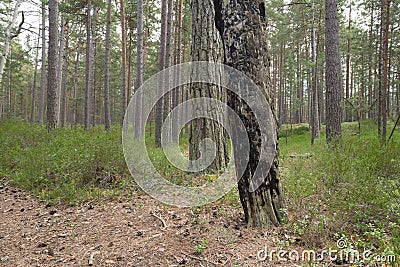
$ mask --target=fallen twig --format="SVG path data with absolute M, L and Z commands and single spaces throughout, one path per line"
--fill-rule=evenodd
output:
M 181 252 L 182 254 L 193 259 L 197 260 L 201 262 L 202 261 L 204 261 L 211 264 L 218 266 L 223 266 L 223 264 L 210 261 L 206 259 L 197 257 L 186 253 L 182 251 Z
M 95 254 L 99 253 L 96 251 L 92 251 L 89 258 L 88 263 L 89 266 L 93 266 L 94 258 Z
M 162 215 L 158 216 L 156 214 L 152 213 L 151 214 L 151 215 L 158 219 L 162 222 L 163 226 L 162 230 L 166 229 L 167 227 L 167 225 L 165 221 L 161 216 Z

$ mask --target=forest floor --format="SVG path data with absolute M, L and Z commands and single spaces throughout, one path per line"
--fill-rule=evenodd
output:
M 381 146 L 376 136 L 376 124 L 372 121 L 363 121 L 359 138 L 357 123 L 343 123 L 343 140 L 339 150 L 326 146 L 323 133 L 314 146 L 310 146 L 310 133 L 307 125 L 284 126 L 280 131 L 280 175 L 287 205 L 288 219 L 283 226 L 264 229 L 250 229 L 246 227 L 237 189 L 233 189 L 218 201 L 201 207 L 179 208 L 165 205 L 147 195 L 137 187 L 126 167 L 121 140 L 121 129 L 115 125 L 108 134 L 99 126 L 88 132 L 81 128 L 73 129 L 65 128 L 49 134 L 45 127 L 16 121 L 0 121 L 0 267 L 29 266 L 195 266 L 288 266 L 314 267 L 347 266 L 400 267 L 400 130 L 396 130 L 394 137 L 386 146 Z M 215 176 L 193 177 L 173 168 L 161 149 L 155 147 L 151 139 L 148 143 L 148 152 L 157 170 L 175 184 L 183 186 L 200 186 L 213 180 Z M 355 252 L 367 257 L 358 261 L 343 259 L 340 253 Z M 181 150 L 187 149 L 188 137 L 184 136 Z
M 197 210 L 167 206 L 142 193 L 133 197 L 123 196 L 113 200 L 105 200 L 90 202 L 75 206 L 67 205 L 50 205 L 38 200 L 25 191 L 0 184 L 0 266 L 303 266 L 298 262 L 281 262 L 267 259 L 262 262 L 258 257 L 258 252 L 266 247 L 273 249 L 279 241 L 289 238 L 283 228 L 273 228 L 268 231 L 260 229 L 249 229 L 244 225 L 241 211 L 228 206 L 210 206 Z M 301 248 L 292 245 L 291 249 L 297 250 Z

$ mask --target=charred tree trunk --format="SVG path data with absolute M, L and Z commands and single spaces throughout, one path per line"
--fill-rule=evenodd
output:
M 236 112 L 243 122 L 245 129 L 250 140 L 250 148 L 248 162 L 245 155 L 241 155 L 241 143 L 234 143 L 235 162 L 237 169 L 244 167 L 245 171 L 243 175 L 239 177 L 238 186 L 241 201 L 248 226 L 258 226 L 277 225 L 283 222 L 285 217 L 285 204 L 279 179 L 278 166 L 278 141 L 276 136 L 263 136 L 259 135 L 260 128 L 253 112 L 247 104 L 234 93 L 228 91 L 228 105 Z M 270 60 L 267 49 L 267 37 L 266 26 L 267 22 L 264 1 L 260 0 L 251 1 L 243 0 L 233 0 L 225 1 L 217 0 L 215 5 L 217 26 L 222 34 L 225 52 L 225 63 L 230 66 L 242 72 L 252 79 L 259 87 L 269 102 L 272 110 L 273 110 L 269 69 L 270 65 Z M 274 159 L 270 168 L 261 172 L 260 177 L 253 177 L 258 164 L 261 164 L 261 154 L 267 138 L 273 138 L 275 143 Z M 262 180 L 260 186 L 253 191 L 249 188 L 253 179 Z M 235 129 L 235 125 L 230 125 L 231 129 Z M 235 86 L 242 86 L 239 81 Z M 220 13 L 222 8 L 222 16 Z

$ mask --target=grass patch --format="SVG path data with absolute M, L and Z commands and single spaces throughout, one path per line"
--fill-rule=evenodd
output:
M 1 121 L 0 126 L 0 141 L 1 145 L 0 152 L 0 176 L 5 178 L 13 185 L 30 191 L 40 198 L 50 202 L 75 203 L 89 199 L 116 194 L 119 188 L 125 187 L 131 183 L 131 179 L 127 169 L 122 151 L 120 127 L 113 127 L 111 133 L 106 133 L 102 127 L 94 127 L 89 133 L 80 128 L 72 130 L 69 128 L 59 129 L 49 134 L 44 126 L 22 123 L 14 121 Z
M 346 239 L 361 251 L 366 247 L 374 246 L 384 253 L 390 252 L 400 255 L 399 247 L 400 213 L 400 131 L 396 132 L 396 137 L 386 146 L 381 146 L 377 138 L 376 125 L 370 121 L 362 122 L 361 138 L 354 134 L 358 128 L 356 123 L 343 123 L 343 135 L 341 148 L 333 150 L 326 145 L 324 138 L 318 140 L 314 146 L 310 146 L 310 133 L 289 136 L 287 145 L 281 142 L 281 163 L 282 177 L 290 214 L 290 221 L 287 227 L 296 235 L 300 235 L 305 245 L 313 247 L 325 247 L 329 245 L 335 246 L 334 242 L 340 238 Z M 308 158 L 292 157 L 288 155 L 310 153 Z

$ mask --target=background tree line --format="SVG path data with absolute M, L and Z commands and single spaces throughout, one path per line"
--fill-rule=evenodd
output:
M 62 1 L 59 5 L 56 26 L 58 34 L 56 46 L 57 60 L 56 96 L 57 108 L 56 113 L 58 126 L 84 124 L 87 130 L 93 125 L 121 122 L 128 101 L 141 82 L 161 69 L 180 62 L 191 60 L 191 14 L 190 1 L 180 0 L 146 1 Z M 379 136 L 386 136 L 386 119 L 396 119 L 399 112 L 399 75 L 400 71 L 399 50 L 399 3 L 395 1 L 364 1 L 339 1 L 338 6 L 340 33 L 340 53 L 341 81 L 339 86 L 343 121 L 371 118 L 378 120 Z M 321 124 L 326 122 L 325 39 L 325 6 L 323 1 L 287 1 L 275 0 L 266 5 L 271 62 L 271 76 L 275 106 L 280 124 L 307 123 L 314 126 L 314 138 L 318 137 Z M 43 123 L 47 105 L 48 77 L 49 5 L 47 1 L 29 1 L 30 10 L 26 10 L 28 5 L 25 1 L 17 13 L 17 20 L 11 29 L 15 34 L 21 19 L 21 11 L 25 11 L 25 22 L 22 27 L 22 34 L 11 39 L 1 80 L 0 117 L 5 118 L 18 117 L 28 121 Z M 0 38 L 3 50 L 7 40 L 6 31 L 11 23 L 17 1 L 2 1 L 1 6 Z M 166 111 L 189 96 L 189 88 L 185 88 L 172 96 L 168 96 L 162 105 L 151 119 L 155 121 L 162 119 Z M 158 138 L 160 129 L 158 123 L 154 129 Z M 138 5 L 143 13 L 142 20 L 138 14 Z M 106 30 L 109 19 L 110 31 Z M 110 17 L 106 15 L 110 6 Z

